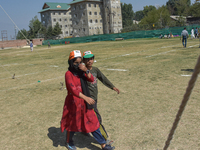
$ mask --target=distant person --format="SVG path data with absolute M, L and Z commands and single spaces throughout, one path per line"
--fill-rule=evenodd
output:
M 32 53 L 33 51 L 33 42 L 31 40 L 30 45 L 30 49 Z
M 163 37 L 163 35 L 161 33 L 159 37 L 161 40 Z
M 191 33 L 191 39 L 195 38 L 194 32 L 194 28 L 192 28 Z
M 184 47 L 186 47 L 187 43 L 187 38 L 189 37 L 188 32 L 186 29 L 185 27 L 181 34 L 180 39 L 180 41 L 182 37 L 183 48 Z
M 195 38 L 197 38 L 198 34 L 198 28 L 196 26 L 195 33 Z
M 50 42 L 48 40 L 48 48 L 51 48 Z

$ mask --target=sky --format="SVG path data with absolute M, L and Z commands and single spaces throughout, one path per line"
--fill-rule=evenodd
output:
M 72 1 L 73 0 L 36 0 L 32 1 L 22 0 L 0 0 L 0 41 L 2 38 L 2 31 L 7 31 L 7 36 L 8 40 L 15 38 L 15 31 L 18 32 L 18 29 L 22 30 L 23 29 L 29 30 L 28 26 L 30 21 L 35 16 L 37 16 L 40 21 L 40 14 L 37 12 L 41 11 L 43 6 L 45 2 L 53 2 L 68 3 Z M 159 6 L 166 5 L 167 0 L 121 0 L 121 2 L 128 4 L 132 4 L 134 13 L 135 12 L 141 10 L 143 10 L 143 7 L 146 6 L 152 5 L 157 7 Z M 195 2 L 195 0 L 191 0 L 191 4 Z M 15 30 L 15 26 L 14 23 L 15 23 L 17 27 Z M 10 18 L 5 14 L 7 13 L 10 17 Z M 12 18 L 13 22 L 9 19 Z

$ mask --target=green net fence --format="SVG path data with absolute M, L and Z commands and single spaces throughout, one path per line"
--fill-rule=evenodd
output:
M 171 28 L 166 28 L 158 30 L 152 30 L 134 31 L 126 33 L 110 34 L 96 35 L 84 37 L 78 37 L 61 39 L 57 40 L 47 40 L 43 41 L 43 45 L 47 45 L 49 41 L 51 45 L 61 44 L 78 43 L 94 42 L 101 41 L 112 41 L 116 40 L 116 38 L 130 39 L 143 38 L 158 38 L 161 34 L 164 35 L 172 34 L 175 37 L 180 36 L 182 31 L 185 28 L 183 27 L 169 27 Z M 189 25 L 191 26 L 186 26 L 186 29 L 190 35 L 192 28 L 200 28 L 200 25 Z

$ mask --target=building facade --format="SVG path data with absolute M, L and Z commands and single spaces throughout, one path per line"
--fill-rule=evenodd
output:
M 44 4 L 42 9 L 39 13 L 41 14 L 41 21 L 45 27 L 51 26 L 54 27 L 58 21 L 63 33 L 60 36 L 60 38 L 71 36 L 79 37 L 92 35 L 105 34 L 116 33 L 120 33 L 122 28 L 122 20 L 121 7 L 120 0 L 73 0 L 70 4 L 64 3 L 46 3 Z
M 62 34 L 58 35 L 61 36 L 58 38 L 62 38 L 72 36 L 73 32 L 72 23 L 71 12 L 70 5 L 69 5 L 66 3 L 50 3 L 48 2 L 44 4 L 42 10 L 39 12 L 41 16 L 41 21 L 43 25 L 47 28 L 50 26 L 53 28 L 54 28 L 57 22 L 58 22 L 62 30 Z
M 84 36 L 100 34 L 119 33 L 121 32 L 122 26 L 122 22 L 121 7 L 120 0 L 75 0 L 68 4 L 71 6 L 72 24 L 74 30 L 73 35 L 76 36 Z

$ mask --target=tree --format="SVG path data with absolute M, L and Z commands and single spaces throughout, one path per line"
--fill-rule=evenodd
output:
M 170 12 L 171 15 L 177 15 L 177 13 L 178 15 L 177 8 L 176 4 L 178 0 L 169 0 L 166 4 L 167 7 Z
M 29 37 L 30 39 L 35 38 L 41 37 L 40 36 L 40 31 L 43 25 L 42 24 L 38 19 L 36 15 L 31 21 L 30 19 L 29 26 Z
M 122 21 L 123 27 L 130 26 L 133 24 L 133 20 L 134 14 L 132 5 L 130 4 L 123 3 L 122 5 L 121 3 L 122 15 Z
M 145 15 L 146 17 L 148 13 L 153 10 L 156 10 L 156 7 L 151 5 L 147 6 L 145 6 L 143 10 L 144 17 Z
M 53 39 L 53 30 L 52 26 L 50 26 L 47 28 L 46 39 Z
M 189 8 L 191 4 L 191 0 L 169 0 L 166 4 L 167 7 L 171 14 L 172 15 L 182 15 L 187 16 L 189 11 Z
M 56 37 L 60 35 L 58 34 L 62 34 L 62 29 L 61 29 L 59 24 L 58 21 L 53 29 L 52 35 Z
M 170 20 L 170 14 L 168 10 L 165 6 L 163 6 L 159 8 L 151 11 L 147 14 L 148 15 L 144 17 L 139 24 L 139 25 L 145 27 L 143 28 L 147 29 L 162 28 L 166 26 L 169 26 Z
M 139 12 L 138 10 L 135 14 L 135 20 L 138 21 L 139 21 L 144 18 L 144 13 L 141 9 Z
M 195 17 L 200 17 L 200 8 L 199 10 L 200 6 L 200 3 L 195 3 L 190 7 L 189 14 Z
M 21 32 L 19 30 L 17 34 L 16 39 L 27 39 L 25 38 L 26 37 L 28 36 L 28 32 L 24 29 L 21 30 Z M 23 32 L 21 33 L 21 32 Z M 22 34 L 22 33 L 24 33 Z M 26 36 L 24 37 L 24 36 Z
M 176 3 L 176 4 L 178 15 L 183 16 L 188 16 L 189 11 L 191 4 L 191 0 L 178 0 Z

